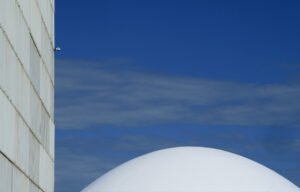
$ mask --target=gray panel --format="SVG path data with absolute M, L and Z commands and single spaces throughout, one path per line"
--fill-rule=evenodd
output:
M 40 92 L 40 64 L 41 64 L 39 55 L 36 47 L 31 37 L 30 39 L 30 77 L 33 84 L 35 88 L 38 93 Z
M 7 42 L 5 37 L 1 29 L 0 30 L 0 88 L 4 89 L 3 88 L 5 79 L 4 80 L 5 76 L 4 75 L 6 71 L 5 69 L 6 55 L 6 50 Z M 0 13 L 1 15 L 1 11 L 0 9 Z M 4 1 L 2 0 L 0 0 L 0 1 Z M 0 7 L 1 9 L 1 5 Z
M 17 83 L 16 85 L 17 79 L 16 80 L 17 72 L 17 66 L 18 62 L 16 57 L 12 49 L 8 43 L 6 45 L 6 59 L 4 63 L 4 69 L 5 73 L 3 74 L 4 76 L 4 81 L 2 85 L 2 87 L 13 103 L 16 103 L 17 93 Z
M 29 186 L 29 192 L 39 192 L 38 186 L 37 188 L 33 183 L 31 183 L 30 181 Z
M 0 141 L 0 151 L 1 151 L 9 158 L 13 161 L 14 161 L 15 157 L 14 147 L 15 135 L 16 114 L 11 104 L 1 90 L 0 91 Z
M 4 10 L 3 9 L 3 14 L 1 20 L 1 26 L 6 32 L 10 42 L 14 45 L 16 44 L 16 38 L 17 34 L 16 25 L 17 15 L 18 17 L 16 10 L 16 5 L 14 1 L 6 0 L 5 0 L 4 5 L 4 7 L 2 4 L 1 7 L 3 6 Z
M 0 0 L 0 26 L 2 27 L 4 22 L 5 16 L 5 8 L 6 0 Z
M 17 0 L 17 2 L 20 8 L 21 9 L 25 19 L 27 23 L 29 23 L 31 14 L 30 7 L 32 6 L 30 5 L 31 3 L 30 1 L 32 0 Z
M 45 62 L 46 67 L 52 81 L 53 81 L 54 77 L 54 73 L 53 60 L 54 59 L 53 54 L 53 48 L 50 41 L 49 42 L 49 37 L 47 32 L 46 31 L 45 26 L 43 26 L 42 29 L 42 55 L 43 59 Z
M 40 149 L 40 181 L 40 185 L 43 190 L 47 192 L 53 192 L 54 176 L 54 167 L 53 163 L 48 155 L 42 147 Z
M 36 139 L 31 135 L 29 137 L 29 175 L 32 180 L 36 183 L 39 184 L 39 168 L 40 150 L 40 146 Z
M 53 48 L 51 44 L 51 38 L 54 38 L 54 13 L 49 1 L 54 4 L 54 0 L 45 0 L 41 1 L 33 0 L 0 0 L 0 91 L 0 192 L 36 192 L 41 191 L 38 186 L 42 185 L 46 191 L 53 191 L 54 173 L 54 163 L 48 154 L 52 157 L 54 156 L 54 125 L 49 116 L 53 117 L 54 109 L 54 90 L 50 80 L 54 78 L 54 57 Z M 43 22 L 41 13 L 43 14 L 47 30 Z M 42 5 L 39 11 L 38 4 Z
M 8 160 L 0 153 L 0 191 L 3 192 L 10 192 L 12 189 L 12 166 Z
M 13 177 L 12 192 L 29 192 L 29 179 L 21 172 L 15 167 L 13 167 Z
M 17 32 L 16 45 L 14 45 L 14 47 L 18 56 L 28 74 L 29 72 L 29 66 L 30 48 L 30 37 L 28 29 L 25 23 L 24 19 L 22 15 L 18 10 L 17 13 Z
M 55 97 L 54 92 L 54 88 L 52 87 L 50 88 L 53 88 L 50 93 L 50 115 L 53 121 L 54 121 L 54 116 L 55 118 L 54 113 L 54 106 L 55 100 L 54 102 Z
M 44 107 L 42 107 L 41 114 L 42 115 L 40 131 L 41 131 L 41 142 L 47 151 L 49 151 L 49 126 L 50 122 L 49 124 L 50 119 Z
M 50 125 L 49 134 L 49 153 L 52 159 L 54 159 L 55 147 L 55 127 L 54 123 L 50 120 L 50 124 L 49 127 Z
M 16 127 L 16 131 L 15 148 L 16 160 L 16 164 L 27 174 L 28 174 L 29 158 L 29 135 L 30 133 L 28 128 L 23 121 L 19 116 L 17 116 Z
M 41 65 L 40 78 L 40 96 L 43 102 L 46 109 L 51 116 L 51 97 L 54 92 L 54 89 L 52 84 L 51 81 L 50 77 L 47 71 L 47 69 L 45 65 Z
M 41 50 L 41 28 L 42 20 L 41 15 L 39 12 L 39 8 L 38 10 L 37 3 L 34 1 L 36 0 L 28 0 L 26 1 L 30 1 L 30 17 L 28 21 L 30 29 L 31 29 L 31 33 L 38 49 Z
M 41 103 L 39 98 L 35 91 L 31 87 L 30 94 L 30 108 L 31 124 L 31 128 L 36 136 L 41 142 L 41 135 L 40 131 L 41 123 Z

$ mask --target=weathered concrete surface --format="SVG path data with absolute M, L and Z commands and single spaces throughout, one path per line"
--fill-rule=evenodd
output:
M 0 191 L 10 192 L 15 191 L 33 192 L 43 191 L 52 192 L 54 189 L 54 132 L 55 127 L 54 122 L 54 54 L 53 50 L 54 46 L 54 0 L 0 0 Z

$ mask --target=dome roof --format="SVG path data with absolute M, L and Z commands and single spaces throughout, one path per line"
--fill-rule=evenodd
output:
M 299 188 L 275 172 L 253 161 L 235 154 L 216 149 L 197 147 L 179 147 L 161 150 L 144 155 L 127 162 L 108 172 L 88 186 L 81 192 L 300 192 Z

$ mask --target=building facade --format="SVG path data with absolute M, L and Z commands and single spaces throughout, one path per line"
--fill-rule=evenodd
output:
M 54 101 L 54 0 L 0 0 L 0 192 L 50 192 L 54 191 Z

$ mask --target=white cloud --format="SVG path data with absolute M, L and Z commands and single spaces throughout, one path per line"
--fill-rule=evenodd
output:
M 279 84 L 263 85 L 216 80 L 185 77 L 159 74 L 133 70 L 129 70 L 122 66 L 111 67 L 105 64 L 80 61 L 57 60 L 56 81 L 56 123 L 58 128 L 71 129 L 80 129 L 106 125 L 139 127 L 165 123 L 186 123 L 212 125 L 240 125 L 244 126 L 285 125 L 294 126 L 299 124 L 300 106 L 300 85 Z

